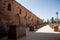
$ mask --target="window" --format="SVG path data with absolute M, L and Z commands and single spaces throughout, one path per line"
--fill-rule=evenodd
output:
M 11 4 L 8 4 L 8 10 L 11 11 Z
M 20 10 L 20 15 L 21 13 L 21 8 Z

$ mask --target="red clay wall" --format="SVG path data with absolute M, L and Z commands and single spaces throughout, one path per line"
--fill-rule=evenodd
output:
M 14 0 L 0 0 L 0 14 L 1 12 L 4 17 L 2 20 L 4 21 L 1 21 L 7 25 L 16 25 L 17 34 L 17 38 L 20 34 L 21 37 L 21 32 L 23 36 L 24 33 L 25 35 L 25 29 L 26 25 L 30 24 L 28 25 L 33 26 L 37 25 L 37 20 L 38 22 L 38 24 L 42 24 L 42 20 L 40 19 L 35 15 L 27 9 L 20 4 Z M 11 11 L 8 10 L 8 4 L 12 5 L 11 6 Z M 21 28 L 20 29 L 20 27 L 21 27 Z M 24 32 L 22 32 L 22 31 L 23 31 Z

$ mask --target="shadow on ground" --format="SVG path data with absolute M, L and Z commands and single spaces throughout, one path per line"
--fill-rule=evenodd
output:
M 16 39 L 19 40 L 60 40 L 60 33 L 53 33 L 41 32 L 29 31 L 27 29 L 26 34 L 26 36 L 22 38 Z M 12 40 L 7 38 L 9 37 L 3 37 L 5 38 L 0 38 L 0 40 Z
M 47 33 L 43 32 L 30 32 L 28 31 L 26 35 L 27 36 L 21 39 L 22 40 L 60 40 L 60 33 L 49 33 L 45 32 Z M 20 40 L 20 39 L 19 38 L 19 40 Z

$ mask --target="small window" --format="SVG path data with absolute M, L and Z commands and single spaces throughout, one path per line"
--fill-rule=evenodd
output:
M 8 4 L 8 10 L 11 11 L 11 4 Z
M 20 10 L 20 15 L 21 13 L 21 8 Z

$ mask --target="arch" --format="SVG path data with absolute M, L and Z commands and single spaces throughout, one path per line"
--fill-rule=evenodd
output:
M 23 14 L 21 12 L 22 10 L 20 8 L 20 14 Z
M 8 6 L 8 10 L 11 11 L 11 4 L 9 2 Z

